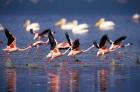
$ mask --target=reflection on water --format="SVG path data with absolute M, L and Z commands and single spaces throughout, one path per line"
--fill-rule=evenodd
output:
M 108 80 L 107 79 L 108 73 L 107 69 L 101 69 L 99 70 L 98 71 L 98 79 L 99 87 L 100 91 L 98 92 L 108 92 Z
M 80 92 L 79 89 L 80 81 L 79 77 L 80 75 L 78 71 L 79 70 L 73 69 L 70 73 L 70 81 L 69 79 L 70 83 L 70 92 Z
M 7 68 L 5 70 L 7 85 L 7 91 L 10 92 L 16 92 L 16 69 L 13 67 L 12 62 L 9 56 L 8 58 L 7 56 L 6 61 L 6 66 Z
M 50 85 L 49 86 L 50 90 L 48 91 L 53 92 L 59 92 L 59 85 L 60 81 L 59 76 L 58 74 L 49 73 L 48 78 L 49 76 L 49 80 L 48 80 Z
M 8 89 L 7 87 L 8 91 L 9 92 L 16 92 L 16 69 L 6 69 L 6 73 L 7 85 Z
M 52 69 L 47 69 L 47 72 L 45 73 L 49 73 L 46 75 L 48 75 L 49 91 L 50 92 L 81 92 L 79 91 L 80 87 L 79 89 L 80 81 L 80 74 L 76 68 L 69 69 L 65 63 L 61 64 L 63 65 L 59 64 L 61 65 L 59 66 L 55 69 L 54 70 Z
M 130 86 L 133 86 L 135 89 L 135 86 L 131 85 L 129 82 L 133 81 L 137 82 L 139 80 L 133 80 L 129 77 L 140 77 L 139 75 L 135 76 L 131 75 L 132 72 L 128 71 L 128 67 L 129 69 L 131 67 L 114 66 L 110 65 L 106 66 L 102 64 L 102 66 L 94 65 L 86 65 L 80 63 L 70 64 L 64 62 L 58 63 L 51 63 L 45 64 L 45 67 L 48 67 L 46 68 L 41 67 L 39 68 L 35 68 L 31 69 L 31 68 L 26 66 L 26 68 L 21 68 L 18 70 L 19 67 L 16 66 L 16 68 L 12 67 L 8 67 L 10 66 L 14 66 L 11 64 L 15 64 L 10 59 L 6 59 L 8 60 L 4 63 L 9 66 L 5 68 L 4 67 L 5 74 L 5 78 L 4 76 L 6 82 L 5 87 L 6 87 L 6 92 L 52 92 L 112 92 L 116 91 L 123 92 L 131 92 L 127 89 L 130 89 Z M 140 68 L 137 68 L 137 73 L 138 72 L 140 72 Z M 131 70 L 136 69 L 136 68 L 131 68 Z M 5 92 L 5 91 L 1 91 L 4 92 Z M 17 84 L 18 82 L 18 86 Z

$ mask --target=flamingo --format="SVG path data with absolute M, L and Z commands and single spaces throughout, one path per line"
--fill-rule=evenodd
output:
M 72 30 L 76 25 L 77 27 L 78 22 L 77 24 L 77 20 L 73 20 L 72 22 L 66 22 L 68 21 L 64 18 L 60 19 L 58 22 L 57 21 L 55 25 L 59 27 L 63 30 Z
M 47 46 L 49 42 L 49 40 L 45 41 L 42 41 L 41 38 L 48 37 L 48 33 L 51 32 L 51 29 L 47 29 L 40 33 L 34 32 L 31 28 L 30 32 L 33 36 L 34 34 L 34 39 L 39 39 L 27 47 L 29 48 L 29 49 L 33 47 L 37 47 L 37 48 L 41 45 L 46 45 Z M 52 32 L 52 34 L 55 34 L 55 32 Z
M 24 24 L 25 30 L 29 32 L 32 28 L 33 32 L 38 32 L 40 29 L 40 24 L 38 23 L 31 23 L 30 19 L 29 21 L 28 19 Z
M 71 49 L 68 55 L 69 56 L 73 56 L 74 57 L 79 54 L 82 53 L 84 53 L 88 51 L 95 46 L 93 45 L 91 46 L 85 50 L 81 50 L 80 48 L 80 44 L 79 39 L 75 39 L 72 43 L 72 41 L 69 36 L 67 32 L 65 33 L 67 36 L 67 40 L 71 47 Z
M 56 44 L 56 46 L 59 50 L 65 50 L 71 47 L 70 46 L 68 42 L 59 42 L 59 43 L 55 40 L 57 44 Z M 51 30 L 50 31 L 51 33 L 53 34 L 53 32 L 51 32 Z M 66 35 L 65 35 L 66 36 Z M 66 37 L 67 38 L 67 37 Z M 46 43 L 46 42 L 45 42 Z
M 57 44 L 57 48 L 59 48 L 61 50 L 71 48 L 71 39 L 69 37 L 68 33 L 66 31 L 65 36 L 67 40 L 67 42 L 62 42 Z
M 7 45 L 8 46 L 4 49 L 3 50 L 9 53 L 11 52 L 20 51 L 24 51 L 29 49 L 33 47 L 35 47 L 39 45 L 45 45 L 43 44 L 48 45 L 48 41 L 46 42 L 41 41 L 37 41 L 28 46 L 24 48 L 18 48 L 16 45 L 16 37 L 10 33 L 8 29 L 6 28 L 4 28 L 4 31 L 6 36 L 8 40 Z
M 115 50 L 123 47 L 127 47 L 134 44 L 130 43 L 128 43 L 124 45 L 122 42 L 124 40 L 128 37 L 126 36 L 122 36 L 120 37 L 114 41 L 114 42 L 110 40 L 111 45 L 109 49 L 111 50 L 109 51 L 115 51 Z
M 109 42 L 109 39 L 107 35 L 105 33 L 105 36 L 104 34 L 100 40 L 100 41 L 99 45 L 96 41 L 93 42 L 94 46 L 98 49 L 97 56 L 102 55 L 102 56 L 105 55 L 105 54 L 110 52 L 110 50 L 108 46 L 107 47 L 107 42 Z
M 95 26 L 99 28 L 101 31 L 105 31 L 112 30 L 114 29 L 115 23 L 112 21 L 105 21 L 105 18 L 101 18 L 100 20 L 96 22 Z
M 21 49 L 23 48 L 18 48 L 16 45 L 16 37 L 10 33 L 8 29 L 7 28 L 4 28 L 3 32 L 4 31 L 6 36 L 8 40 L 7 45 L 8 46 L 4 49 L 3 50 L 9 53 L 12 52 L 19 51 L 23 51 L 28 49 L 30 47 L 25 48 Z
M 116 40 L 114 42 L 110 40 L 106 34 L 104 35 L 103 35 L 100 41 L 100 42 L 99 46 L 95 40 L 93 43 L 94 44 L 96 48 L 98 48 L 97 56 L 102 55 L 102 56 L 107 53 L 111 52 L 123 47 L 127 47 L 131 45 L 132 45 L 132 43 L 124 44 L 126 45 L 122 44 L 122 41 L 126 39 L 126 36 L 122 36 L 120 37 Z M 111 45 L 112 46 L 108 47 L 107 43 L 108 41 Z
M 57 46 L 57 42 L 54 38 L 53 34 L 50 32 L 49 31 L 48 36 L 49 42 L 51 46 L 50 48 L 50 52 L 46 55 L 47 58 L 51 58 L 49 59 L 52 60 L 65 54 L 70 50 L 68 49 L 64 52 L 62 53 Z
M 33 39 L 39 39 L 40 41 L 41 38 L 48 37 L 48 32 L 52 30 L 48 29 L 47 29 L 40 33 L 34 32 L 33 29 L 30 29 L 30 33 L 35 36 L 34 37 Z M 55 34 L 55 32 L 52 33 Z

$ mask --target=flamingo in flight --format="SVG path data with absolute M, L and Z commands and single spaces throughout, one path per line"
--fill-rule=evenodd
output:
M 120 37 L 114 41 L 112 41 L 110 40 L 111 45 L 109 49 L 112 51 L 116 51 L 115 50 L 123 47 L 127 47 L 134 44 L 131 43 L 123 44 L 123 42 L 121 42 L 127 38 L 127 36 L 122 36 Z
M 28 49 L 28 46 L 27 48 L 23 48 L 22 50 L 22 48 L 18 48 L 16 45 L 16 37 L 10 33 L 8 29 L 6 28 L 5 27 L 3 31 L 5 32 L 6 37 L 8 41 L 7 42 L 7 47 L 4 49 L 3 50 L 9 53 L 11 52 L 18 51 L 23 51 Z
M 82 53 L 84 53 L 88 51 L 95 46 L 93 45 L 91 46 L 85 50 L 81 50 L 80 48 L 80 44 L 79 39 L 75 39 L 74 41 L 71 40 L 67 32 L 65 33 L 68 43 L 70 44 L 71 48 L 70 52 L 69 52 L 68 56 L 73 56 L 74 57 L 79 54 Z
M 53 35 L 52 32 L 49 32 L 48 35 L 49 42 L 51 46 L 50 48 L 50 52 L 48 53 L 46 57 L 49 58 L 51 59 L 49 60 L 52 60 L 65 54 L 70 50 L 68 49 L 64 52 L 62 53 L 57 46 L 57 41 L 55 40 Z
M 33 36 L 34 34 L 34 39 L 39 39 L 39 40 L 35 42 L 30 45 L 29 44 L 30 48 L 33 47 L 37 47 L 41 45 L 46 45 L 47 46 L 49 42 L 49 40 L 45 41 L 40 40 L 41 38 L 48 37 L 48 33 L 52 31 L 49 29 L 47 29 L 40 33 L 34 33 L 32 29 L 31 28 L 30 32 Z M 55 33 L 54 31 L 53 34 Z
M 107 44 L 107 42 L 110 42 L 108 37 L 105 33 L 105 36 L 104 34 L 100 40 L 100 41 L 99 45 L 96 41 L 93 42 L 94 46 L 98 49 L 97 56 L 102 55 L 102 56 L 105 55 L 105 54 L 110 52 L 110 50 Z
M 71 48 L 71 39 L 69 37 L 68 33 L 66 31 L 65 36 L 67 40 L 68 41 L 62 42 L 57 44 L 57 48 L 59 48 L 61 50 L 65 49 L 63 50 L 70 48 Z
M 58 43 L 55 38 L 56 43 L 56 47 L 60 50 L 65 50 L 69 48 L 70 48 L 70 47 L 69 43 L 65 41 L 66 42 L 60 42 Z M 52 32 L 51 31 L 51 30 L 47 33 L 51 32 L 51 33 L 53 35 L 55 33 Z M 66 38 L 68 37 L 66 36 L 65 34 Z
M 106 34 L 104 35 L 103 35 L 100 41 L 100 44 L 96 44 L 98 43 L 95 41 L 92 43 L 94 44 L 96 48 L 98 48 L 97 56 L 102 55 L 102 56 L 107 53 L 111 52 L 123 47 L 127 47 L 131 45 L 132 45 L 132 43 L 124 44 L 126 45 L 122 44 L 122 41 L 126 39 L 126 36 L 122 36 L 115 40 L 114 42 L 110 40 Z M 109 46 L 108 48 L 107 42 L 111 44 L 110 48 Z
M 52 30 L 48 29 L 47 29 L 40 33 L 34 32 L 33 29 L 30 29 L 30 32 L 33 36 L 34 34 L 34 39 L 39 39 L 40 41 L 41 38 L 48 37 L 48 32 Z M 55 34 L 55 32 L 52 33 Z
M 30 49 L 31 47 L 35 47 L 35 46 L 44 44 L 48 44 L 48 42 L 38 41 L 33 43 L 29 46 L 28 46 L 25 48 L 18 48 L 16 45 L 16 37 L 10 33 L 10 32 L 7 28 L 3 28 L 3 30 L 8 41 L 7 42 L 7 47 L 4 49 L 3 50 L 9 53 L 11 52 L 20 51 L 24 51 Z

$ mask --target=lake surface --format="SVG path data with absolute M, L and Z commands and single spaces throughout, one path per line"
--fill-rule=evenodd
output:
M 123 35 L 127 35 L 127 39 L 123 42 L 125 43 L 130 42 L 134 44 L 130 47 L 118 49 L 117 51 L 108 54 L 103 57 L 97 57 L 96 55 L 97 49 L 95 48 L 86 53 L 81 54 L 76 57 L 76 59 L 69 57 L 65 55 L 54 60 L 50 62 L 45 58 L 46 55 L 49 51 L 50 47 L 41 46 L 37 49 L 38 48 L 33 48 L 29 50 L 22 52 L 14 52 L 9 55 L 1 50 L 6 47 L 7 40 L 4 34 L 0 31 L 0 40 L 4 42 L 0 46 L 0 92 L 140 92 L 140 64 L 135 62 L 140 61 L 140 23 L 134 23 L 131 19 L 131 15 L 107 15 L 109 16 L 101 15 L 0 15 L 0 23 L 8 28 L 10 32 L 16 36 L 17 40 L 17 46 L 23 48 L 21 47 L 25 47 L 31 43 L 34 42 L 33 37 L 30 33 L 24 31 L 23 24 L 25 20 L 29 19 L 35 22 L 39 22 L 41 26 L 42 31 L 48 28 L 50 28 L 56 32 L 55 37 L 60 43 L 65 40 L 64 31 L 55 26 L 56 21 L 63 17 L 69 20 L 77 19 L 81 23 L 88 23 L 90 26 L 89 32 L 85 34 L 81 35 L 74 34 L 70 31 L 68 31 L 72 39 L 79 38 L 81 43 L 81 49 L 85 49 L 91 45 L 94 40 L 99 41 L 103 34 L 107 34 L 113 40 L 114 40 Z M 94 25 L 97 20 L 102 17 L 105 17 L 106 19 L 114 21 L 116 24 L 114 31 L 107 31 L 103 32 L 98 30 Z

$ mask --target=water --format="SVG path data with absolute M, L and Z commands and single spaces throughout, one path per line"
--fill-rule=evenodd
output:
M 31 34 L 24 31 L 23 26 L 24 20 L 28 19 L 39 22 L 41 25 L 41 29 L 42 31 L 47 28 L 51 28 L 51 29 L 56 31 L 55 38 L 60 42 L 65 40 L 64 33 L 65 31 L 60 30 L 59 28 L 54 26 L 54 23 L 58 20 L 63 17 L 67 18 L 68 20 L 77 19 L 81 23 L 87 22 L 90 26 L 90 30 L 87 34 L 81 35 L 76 35 L 69 32 L 72 39 L 79 38 L 81 43 L 81 48 L 84 49 L 91 45 L 93 40 L 99 40 L 103 34 L 107 33 L 111 39 L 115 40 L 118 36 L 126 35 L 127 39 L 123 42 L 126 43 L 131 42 L 135 45 L 129 47 L 120 49 L 115 52 L 110 53 L 103 57 L 97 57 L 96 54 L 97 49 L 93 49 L 89 52 L 80 55 L 75 58 L 79 60 L 74 60 L 73 58 L 66 56 L 67 55 L 58 58 L 51 62 L 47 62 L 45 56 L 49 51 L 49 47 L 44 47 L 42 46 L 38 49 L 34 48 L 30 50 L 23 52 L 15 52 L 9 55 L 8 55 L 0 49 L 0 92 L 140 92 L 139 84 L 140 86 L 140 65 L 135 63 L 139 57 L 140 59 L 140 36 L 139 38 L 140 30 L 140 23 L 137 24 L 132 21 L 130 15 L 110 15 L 106 16 L 96 15 L 0 15 L 0 23 L 6 26 L 17 38 L 17 47 L 24 47 L 33 42 Z M 102 32 L 93 26 L 100 17 L 104 17 L 115 22 L 116 26 L 114 31 Z M 5 48 L 6 44 L 6 38 L 4 34 L 0 31 L 0 39 L 5 44 L 1 44 L 0 47 L 1 49 Z M 116 62 L 116 65 L 112 65 L 112 62 Z

